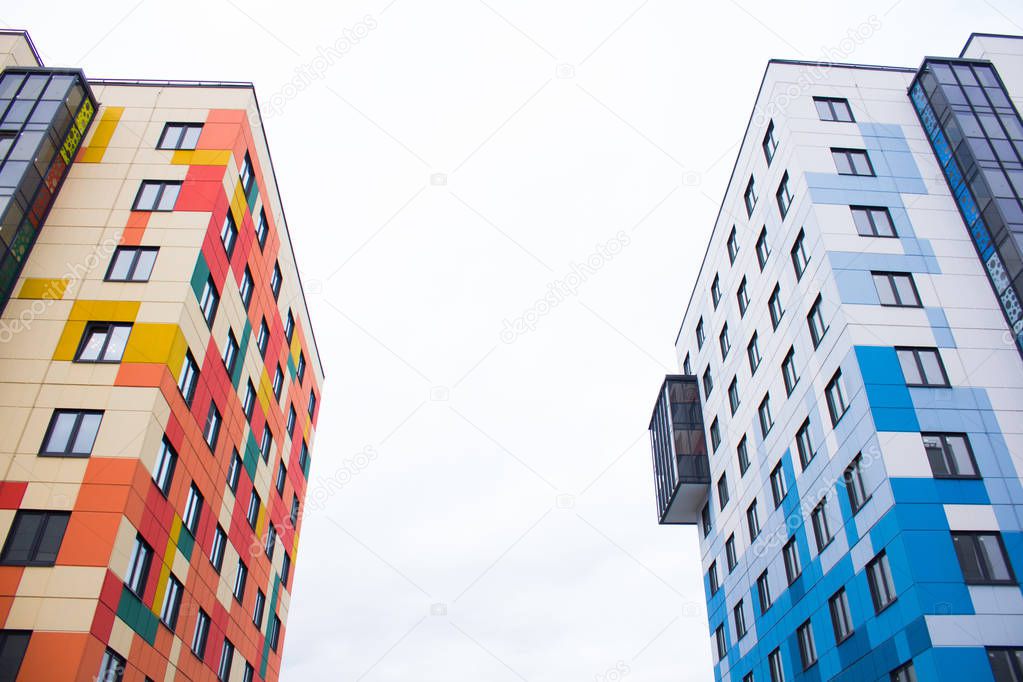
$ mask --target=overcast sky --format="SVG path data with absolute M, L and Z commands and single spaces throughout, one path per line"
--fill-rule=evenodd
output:
M 546 681 L 585 680 L 711 680 L 711 656 L 695 528 L 657 526 L 646 426 L 662 375 L 678 370 L 672 345 L 768 58 L 823 59 L 873 15 L 881 26 L 846 61 L 916 67 L 925 55 L 957 56 L 970 31 L 1023 33 L 1023 12 L 1017 0 L 687 3 L 660 0 L 543 2 L 539 0 L 386 0 L 334 3 L 127 0 L 92 4 L 8 0 L 0 10 L 0 25 L 28 29 L 48 66 L 82 66 L 90 77 L 253 81 L 257 91 L 327 376 L 285 647 L 284 680 Z

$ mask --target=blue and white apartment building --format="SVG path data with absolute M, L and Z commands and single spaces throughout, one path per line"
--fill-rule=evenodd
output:
M 817 680 L 924 682 L 937 680 L 1020 681 L 1023 675 L 1023 295 L 1023 37 L 973 34 L 958 58 L 925 58 L 919 69 L 775 60 L 769 63 L 676 344 L 681 374 L 665 378 L 650 423 L 659 522 L 697 525 L 717 680 L 771 682 Z

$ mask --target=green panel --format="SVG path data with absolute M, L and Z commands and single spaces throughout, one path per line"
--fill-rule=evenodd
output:
M 247 319 L 239 345 L 239 352 L 232 378 L 232 383 L 235 389 L 238 389 L 243 372 L 244 359 L 246 355 L 248 345 L 251 338 L 252 329 L 251 324 Z
M 158 619 L 126 586 L 123 588 L 116 615 L 151 645 L 155 643 Z
M 278 598 L 278 592 L 280 581 L 280 575 L 275 573 L 273 586 L 269 603 L 269 612 L 267 623 L 267 631 L 264 637 L 264 644 L 260 669 L 260 677 L 265 677 L 270 647 L 270 624 L 272 617 L 276 612 L 276 605 Z
M 308 481 L 310 465 L 311 465 L 311 452 L 306 458 L 304 464 L 302 468 L 304 476 Z
M 247 196 L 247 203 L 251 214 L 251 209 L 254 205 L 255 201 L 259 194 L 258 181 L 254 180 Z
M 288 355 L 287 365 L 290 376 L 293 382 L 297 376 L 297 368 L 294 363 L 293 359 L 290 353 Z
M 191 278 L 191 284 L 197 300 L 201 300 L 203 289 L 210 275 L 210 270 L 201 251 L 196 262 Z
M 195 540 L 191 533 L 186 528 L 182 527 L 179 536 L 177 544 L 178 549 L 185 559 L 190 561 L 194 546 Z
M 251 430 L 250 430 L 246 444 L 243 459 L 244 467 L 250 478 L 254 480 L 257 465 L 260 454 L 258 445 Z

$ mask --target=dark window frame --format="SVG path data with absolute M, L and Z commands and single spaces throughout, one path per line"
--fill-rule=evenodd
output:
M 102 423 L 104 410 L 58 408 L 53 411 L 38 452 L 38 456 L 51 457 L 84 458 L 91 457 Z M 52 437 L 59 418 L 64 415 L 76 415 L 71 431 L 62 450 L 51 449 L 50 441 Z M 99 416 L 100 420 L 96 427 L 96 431 L 92 436 L 88 452 L 82 453 L 76 453 L 73 448 L 79 436 L 86 416 L 95 416 Z
M 179 196 L 182 185 L 182 181 L 156 180 L 142 180 L 132 205 L 132 211 L 145 212 L 172 212 Z M 145 189 L 153 185 L 157 190 L 152 207 L 144 209 L 141 205 Z M 170 208 L 159 208 L 162 202 L 165 194 L 170 187 L 175 187 L 173 203 Z
M 154 255 L 153 262 L 144 278 L 137 276 L 142 253 L 153 253 L 158 255 L 160 247 L 138 246 L 118 246 L 112 256 L 104 277 L 104 281 L 110 282 L 133 283 L 142 283 L 150 280 L 155 263 Z M 120 257 L 126 254 L 131 254 L 131 261 L 123 278 L 116 278 L 112 275 Z

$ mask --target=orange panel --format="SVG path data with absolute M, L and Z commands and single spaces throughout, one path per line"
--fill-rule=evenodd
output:
M 101 512 L 113 512 L 122 513 L 126 505 L 130 488 L 126 485 L 114 485 L 83 483 L 80 487 L 74 509 L 78 511 Z
M 115 386 L 151 387 L 160 385 L 161 379 L 166 369 L 166 365 L 158 364 L 125 363 L 120 365 L 115 381 Z
M 136 469 L 139 464 L 139 460 L 132 458 L 112 458 L 92 457 L 89 462 L 83 481 L 85 483 L 113 485 L 117 484 L 124 485 L 129 484 L 133 481 Z
M 83 658 L 88 640 L 93 639 L 86 633 L 64 633 L 41 631 L 35 631 L 31 638 L 22 663 L 17 682 L 71 682 L 82 676 L 79 667 L 92 673 L 84 679 L 93 679 L 98 674 L 101 657 L 96 658 L 94 667 L 89 668 Z M 102 656 L 102 647 L 97 650 Z
M 8 615 L 14 599 L 13 595 L 12 596 L 0 597 L 0 628 L 4 627 Z
M 204 125 L 197 147 L 204 149 L 233 149 L 239 136 L 239 125 L 236 123 L 225 123 L 211 122 L 208 120 Z
M 118 513 L 75 511 L 71 516 L 56 563 L 60 565 L 107 566 L 122 514 Z
M 0 566 L 0 595 L 12 595 L 16 594 L 25 567 L 15 566 Z
M 96 682 L 97 675 L 101 664 L 103 655 L 106 647 L 105 643 L 99 641 L 96 637 L 89 635 L 86 641 L 83 653 L 80 660 L 80 666 L 76 676 L 73 678 L 77 682 Z

